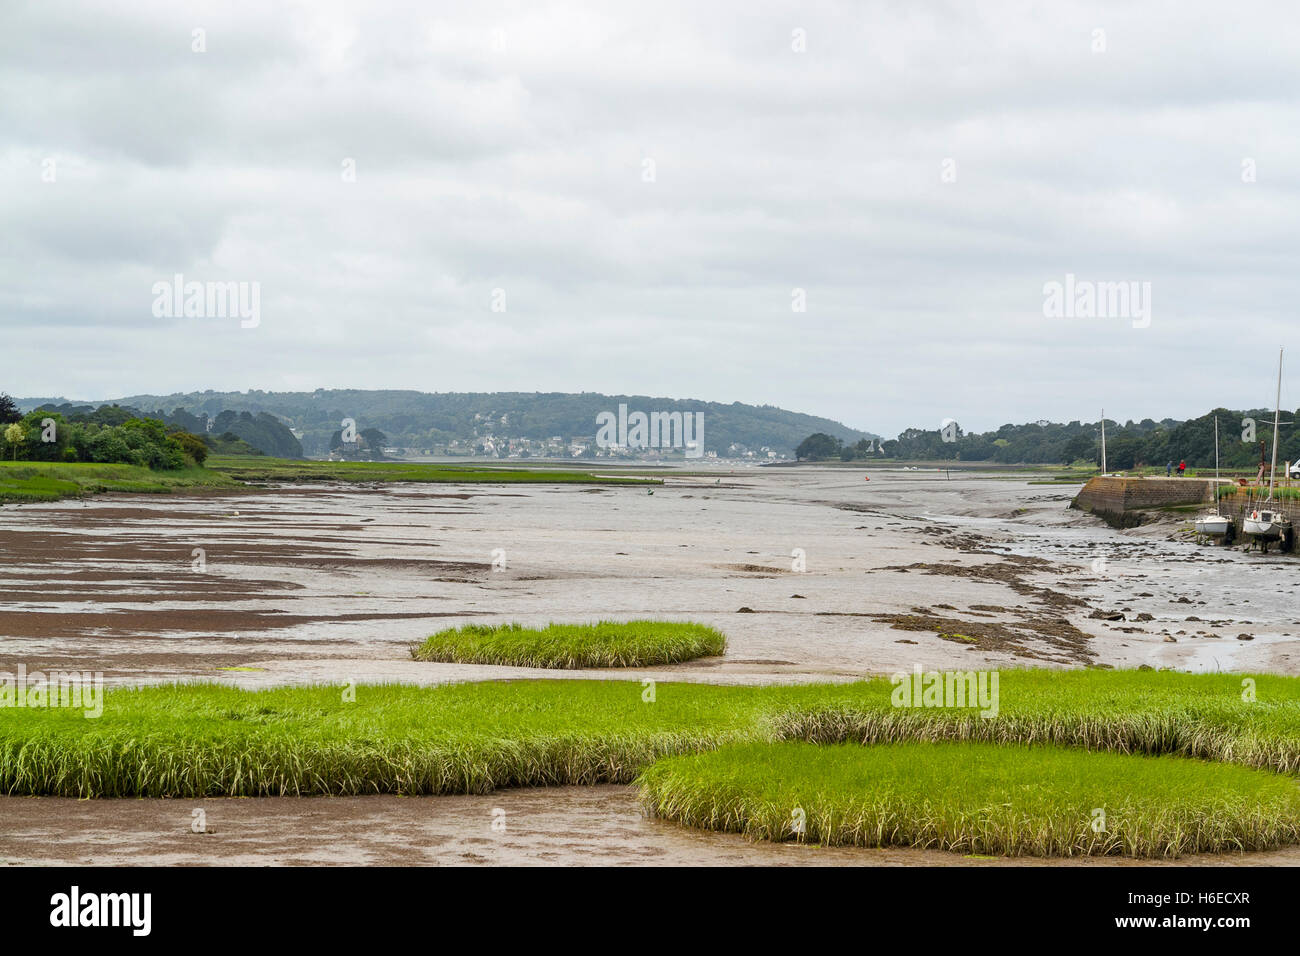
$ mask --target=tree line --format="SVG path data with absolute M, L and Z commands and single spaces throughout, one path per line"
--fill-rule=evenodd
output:
M 811 434 L 795 449 L 798 457 L 805 460 L 902 460 L 992 462 L 1006 464 L 1101 465 L 1101 423 L 1073 421 L 1065 424 L 1042 421 L 1018 425 L 1008 424 L 984 433 L 967 433 L 955 422 L 933 430 L 909 428 L 892 441 L 845 443 L 826 433 Z M 1217 408 L 1197 418 L 1185 420 L 1106 421 L 1106 466 L 1114 471 L 1186 463 L 1189 467 L 1213 468 L 1215 460 L 1215 418 L 1218 422 L 1220 459 L 1223 468 L 1254 470 L 1260 461 L 1271 457 L 1273 411 L 1260 409 L 1241 411 Z M 1289 423 L 1300 422 L 1300 412 L 1283 412 L 1279 436 L 1278 463 L 1300 459 L 1300 429 Z
M 45 404 L 24 415 L 11 397 L 0 392 L 0 458 L 11 460 L 134 464 L 155 469 L 173 469 L 193 465 L 201 466 L 210 453 L 303 458 L 302 446 L 290 430 L 272 414 L 223 410 L 210 420 L 206 414 L 194 415 L 179 407 L 172 412 L 144 411 L 131 406 L 107 405 Z
M 302 445 L 289 428 L 273 415 L 265 413 L 252 414 L 246 411 L 224 410 L 210 418 L 206 413 L 194 414 L 179 406 L 169 413 L 161 409 L 144 410 L 128 405 L 102 405 L 98 407 L 68 403 L 56 405 L 47 403 L 34 410 L 31 415 L 60 414 L 68 423 L 87 423 L 116 426 L 130 419 L 156 420 L 162 423 L 169 432 L 190 434 L 198 438 L 209 451 L 218 454 L 266 455 L 285 458 L 303 458 Z
M 135 465 L 157 470 L 173 470 L 189 466 L 201 466 L 208 455 L 208 447 L 200 437 L 155 419 L 139 417 L 113 405 L 73 416 L 46 409 L 38 409 L 23 415 L 8 395 L 0 394 L 0 457 L 13 461 L 118 463 Z

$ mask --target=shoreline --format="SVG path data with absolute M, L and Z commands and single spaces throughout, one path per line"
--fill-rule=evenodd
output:
M 604 784 L 598 786 L 507 789 L 480 796 L 400 797 L 396 796 L 77 800 L 51 797 L 0 797 L 0 816 L 7 824 L 0 838 L 0 862 L 10 866 L 236 865 L 549 866 L 702 866 L 1185 867 L 1300 866 L 1300 846 L 1245 853 L 1195 854 L 1171 860 L 1118 857 L 987 857 L 932 850 L 893 848 L 835 848 L 796 843 L 751 842 L 737 834 L 692 829 L 645 816 L 631 786 Z M 195 833 L 196 811 L 207 831 Z

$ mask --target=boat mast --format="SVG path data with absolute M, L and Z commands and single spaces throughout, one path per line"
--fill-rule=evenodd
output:
M 1275 413 L 1272 459 L 1270 470 L 1269 501 L 1273 499 L 1277 456 L 1279 422 L 1280 418 L 1280 396 L 1282 380 L 1282 370 L 1283 350 L 1279 348 L 1279 367 Z
M 1214 419 L 1215 435 L 1216 465 L 1216 503 L 1217 501 L 1217 492 L 1219 477 L 1219 438 L 1217 422 L 1217 414 Z
M 1107 472 L 1106 444 L 1105 435 L 1105 415 L 1103 407 L 1101 415 L 1101 442 L 1102 464 L 1102 473 L 1104 476 Z

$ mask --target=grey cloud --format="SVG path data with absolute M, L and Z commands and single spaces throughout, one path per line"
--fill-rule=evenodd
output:
M 602 390 L 778 404 L 886 433 L 952 416 L 971 429 L 1042 417 L 1089 418 L 1103 401 L 1112 417 L 1196 414 L 1213 405 L 1264 405 L 1258 345 L 1293 344 L 1300 152 L 1298 15 L 1284 2 L 1233 5 L 816 3 L 435 5 L 327 3 L 285 11 L 252 2 L 189 7 L 153 1 L 119 14 L 98 5 L 18 5 L 0 44 L 0 254 L 0 308 L 10 356 L 0 390 L 95 397 L 209 388 L 411 387 L 432 390 Z M 150 313 L 152 283 L 172 277 L 261 282 L 263 323 L 252 331 L 218 320 L 159 320 Z M 1070 272 L 1087 279 L 1151 281 L 1155 311 L 1149 330 L 1116 320 L 1046 320 L 1042 287 Z M 190 29 L 207 29 L 208 53 L 189 52 Z M 49 361 L 49 340 L 75 328 L 58 361 Z M 806 289 L 808 312 L 791 312 L 792 288 Z M 508 312 L 491 311 L 492 289 L 506 289 Z M 1092 29 L 1106 30 L 1107 52 L 1091 53 Z M 807 30 L 807 53 L 791 51 L 793 29 Z M 58 182 L 41 182 L 42 161 L 54 157 Z M 1242 183 L 1241 161 L 1256 162 L 1258 182 Z M 941 162 L 955 159 L 957 182 L 941 182 Z M 356 160 L 356 183 L 341 179 L 343 159 Z

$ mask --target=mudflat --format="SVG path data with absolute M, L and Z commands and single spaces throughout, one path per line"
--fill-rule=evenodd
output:
M 1185 856 L 1176 861 L 1150 861 L 1116 857 L 1055 858 L 970 856 L 936 850 L 832 848 L 793 843 L 751 842 L 739 835 L 691 829 L 644 816 L 631 786 L 603 786 L 506 790 L 482 796 L 401 797 L 393 796 L 179 800 L 77 800 L 64 798 L 0 797 L 0 863 L 15 865 L 543 865 L 828 866 L 1167 865 L 1299 865 L 1300 847 L 1253 853 Z
M 634 672 L 589 671 L 547 675 L 755 682 L 842 680 L 922 666 L 1142 666 L 1300 673 L 1300 624 L 1294 599 L 1300 560 L 1200 547 L 1178 538 L 1176 522 L 1121 533 L 1066 507 L 1077 486 L 1031 485 L 1026 478 L 873 471 L 870 483 L 855 469 L 720 469 L 717 479 L 669 476 L 653 497 L 633 487 L 292 486 L 215 495 L 120 496 L 0 508 L 1 667 L 93 669 L 117 683 L 219 678 L 243 684 L 395 680 L 423 684 L 534 675 L 526 669 L 412 662 L 407 648 L 435 630 L 473 620 L 530 624 L 641 617 L 696 620 L 723 630 L 730 643 L 726 657 Z
M 522 677 L 674 680 L 754 684 L 852 680 L 871 674 L 927 669 L 1108 666 L 1300 673 L 1299 560 L 1199 547 L 1184 538 L 1181 518 L 1120 532 L 1066 506 L 1079 487 L 1031 484 L 1027 477 L 888 471 L 823 468 L 718 468 L 716 477 L 668 474 L 653 496 L 636 487 L 437 485 L 285 486 L 196 495 L 122 496 L 0 508 L 0 669 L 101 671 L 113 685 L 211 679 L 243 686 L 392 681 L 423 684 Z M 829 849 L 749 843 L 739 836 L 695 832 L 642 816 L 627 786 L 506 791 L 481 797 L 70 801 L 51 798 L 0 797 L 0 858 L 12 863 L 396 863 L 987 864 L 996 862 L 930 851 Z M 720 629 L 729 641 L 725 656 L 644 669 L 554 671 L 413 661 L 408 648 L 435 630 L 471 621 L 527 623 L 645 618 L 697 621 Z M 1181 861 L 1296 865 L 1296 849 Z M 206 813 L 207 833 L 191 832 L 195 809 Z M 502 810 L 505 830 L 492 830 L 493 810 Z

